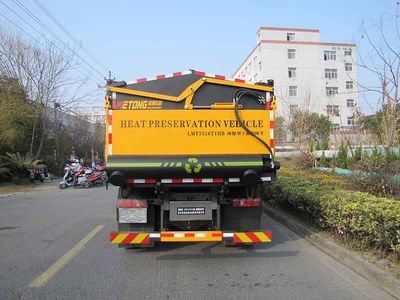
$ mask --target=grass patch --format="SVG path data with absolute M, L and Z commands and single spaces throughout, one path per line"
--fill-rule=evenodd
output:
M 8 182 L 6 183 L 0 183 L 0 194 L 4 194 L 20 192 L 29 192 L 33 190 L 33 186 L 31 184 L 23 185 L 18 185 L 14 183 L 10 183 Z

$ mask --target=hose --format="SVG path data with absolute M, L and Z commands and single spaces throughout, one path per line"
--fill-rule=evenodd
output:
M 240 106 L 240 102 L 241 98 L 245 95 L 249 95 L 254 97 L 258 99 L 258 101 L 262 104 L 266 104 L 266 100 L 260 95 L 250 90 L 244 89 L 240 89 L 236 91 L 235 92 L 233 96 L 235 116 L 241 127 L 250 135 L 256 139 L 266 147 L 266 148 L 269 152 L 271 156 L 271 160 L 272 166 L 274 163 L 274 156 L 273 152 L 271 148 L 266 142 L 251 131 L 243 121 L 240 114 L 239 110 Z

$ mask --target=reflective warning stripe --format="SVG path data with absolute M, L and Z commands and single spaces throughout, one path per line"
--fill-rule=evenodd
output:
M 108 145 L 108 155 L 112 155 L 112 109 L 109 109 L 108 112 Z
M 227 241 L 235 243 L 257 243 L 272 242 L 272 233 L 268 231 L 240 232 L 203 231 L 164 231 L 162 232 L 145 233 L 143 232 L 120 232 L 122 233 L 114 232 L 110 233 L 110 242 L 113 244 L 148 244 L 155 241 L 168 242 L 216 242 Z
M 275 110 L 270 110 L 270 147 L 272 148 L 272 152 L 274 152 L 275 144 L 274 134 L 275 120 Z
M 170 184 L 191 183 L 224 183 L 224 178 L 171 178 L 167 179 L 160 179 L 160 182 L 166 184 Z M 126 184 L 153 184 L 157 183 L 157 179 L 135 179 L 130 178 L 126 179 Z M 234 183 L 238 183 L 240 182 L 240 178 L 227 178 L 228 182 Z M 110 164 L 107 165 L 110 166 Z
M 114 232 L 110 234 L 110 242 L 113 244 L 149 244 L 150 242 L 150 234 L 148 233 L 116 233 Z
M 272 234 L 269 230 L 265 232 L 240 232 L 234 233 L 233 242 L 236 243 L 252 243 L 267 242 L 271 242 L 272 238 Z
M 230 81 L 244 83 L 253 84 L 242 79 L 236 78 L 227 77 L 222 75 L 212 74 L 200 71 L 196 71 L 186 70 L 188 71 L 176 72 L 175 72 L 171 74 L 161 74 L 153 77 L 143 78 L 139 78 L 135 80 L 126 82 L 128 85 L 133 84 L 146 82 L 156 80 L 168 78 L 181 76 L 183 75 L 194 74 L 199 76 L 203 76 L 217 79 Z
M 222 232 L 218 231 L 206 231 L 202 232 L 161 232 L 161 242 L 201 242 L 210 241 L 208 242 L 215 241 L 222 241 Z
M 267 181 L 271 181 L 271 177 L 261 177 L 261 181 L 263 182 Z

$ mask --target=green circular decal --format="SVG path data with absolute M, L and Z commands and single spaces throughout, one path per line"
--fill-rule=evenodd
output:
M 200 172 L 202 168 L 202 166 L 199 162 L 197 158 L 188 158 L 188 159 L 184 166 L 186 172 L 189 174 L 195 173 L 196 174 Z

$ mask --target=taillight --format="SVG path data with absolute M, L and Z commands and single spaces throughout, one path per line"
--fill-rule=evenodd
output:
M 260 207 L 261 205 L 261 199 L 259 198 L 243 198 L 239 199 L 233 199 L 232 203 L 233 207 Z
M 120 199 L 122 200 L 118 200 L 118 208 L 147 208 L 148 206 L 147 200 L 128 199 Z

